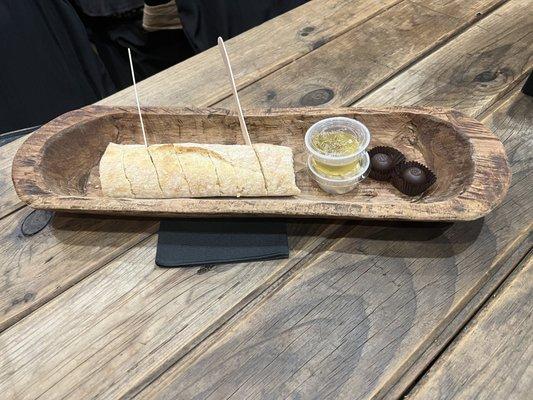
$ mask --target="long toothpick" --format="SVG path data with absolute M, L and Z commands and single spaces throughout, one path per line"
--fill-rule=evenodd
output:
M 218 46 L 222 57 L 226 66 L 226 69 L 228 74 L 234 97 L 236 102 L 239 120 L 242 133 L 244 140 L 247 145 L 252 145 L 249 135 L 244 118 L 239 99 L 236 86 L 234 77 L 229 59 L 223 39 L 220 37 L 218 37 Z
M 149 147 L 147 145 L 147 140 L 141 112 L 139 99 L 137 89 L 134 71 L 131 52 L 130 48 L 128 48 L 128 52 L 129 60 L 131 71 L 133 83 L 138 112 L 140 120 L 142 132 L 144 140 L 145 147 Z

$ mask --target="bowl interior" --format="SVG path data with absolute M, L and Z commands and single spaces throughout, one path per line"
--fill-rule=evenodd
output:
M 357 119 L 367 126 L 372 135 L 369 148 L 379 145 L 392 146 L 404 153 L 407 159 L 421 162 L 434 171 L 438 179 L 436 184 L 421 198 L 410 198 L 401 194 L 391 184 L 366 179 L 352 192 L 334 197 L 336 201 L 346 201 L 381 202 L 385 200 L 430 202 L 441 201 L 459 194 L 466 186 L 472 177 L 474 169 L 469 142 L 446 121 L 420 114 L 406 113 L 362 113 L 352 112 L 342 116 Z M 52 137 L 46 144 L 41 161 L 44 181 L 54 194 L 96 197 L 101 195 L 98 167 L 99 161 L 109 142 L 130 144 L 143 142 L 138 116 L 134 113 L 116 111 L 117 113 L 94 119 L 87 123 L 70 126 Z M 307 170 L 307 154 L 304 141 L 305 133 L 311 125 L 324 118 L 324 115 L 290 115 L 248 116 L 246 120 L 252 141 L 256 143 L 263 142 L 287 146 L 293 148 L 297 183 L 302 192 L 300 198 L 319 200 L 331 199 L 332 195 L 326 193 L 320 189 Z M 177 115 L 145 112 L 144 121 L 149 143 L 189 142 L 231 144 L 243 144 L 237 117 L 222 114 L 200 115 Z

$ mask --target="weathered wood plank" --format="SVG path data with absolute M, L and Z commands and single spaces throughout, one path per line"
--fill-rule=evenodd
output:
M 376 0 L 371 2 L 364 0 L 315 0 L 305 4 L 226 42 L 238 88 L 243 87 L 310 52 L 383 11 L 402 0 Z M 215 103 L 231 93 L 222 61 L 218 50 L 214 47 L 166 70 L 138 84 L 141 104 L 155 106 L 183 106 L 196 105 L 200 98 L 205 105 Z M 134 105 L 133 92 L 126 89 L 103 100 L 99 104 L 114 105 Z
M 378 104 L 401 105 L 430 105 L 437 104 L 444 107 L 459 108 L 472 116 L 479 111 L 477 106 L 479 99 L 483 98 L 486 106 L 490 106 L 504 94 L 505 88 L 521 80 L 531 70 L 533 63 L 533 0 L 518 0 L 509 2 L 475 25 L 464 34 L 388 82 L 377 91 L 360 100 L 357 105 L 369 106 Z M 497 65 L 493 63 L 493 59 L 500 59 Z M 514 23 L 509 25 L 508 19 Z
M 530 257 L 523 262 L 483 309 L 431 368 L 410 394 L 408 399 L 458 399 L 463 398 L 492 399 L 496 398 L 529 399 L 533 390 L 533 343 L 530 338 L 533 328 L 533 261 Z
M 63 284 L 57 283 L 52 280 L 47 281 L 48 277 L 53 278 L 53 277 L 62 276 L 70 282 L 76 282 L 71 276 L 73 270 L 67 269 L 60 263 L 55 263 L 53 258 L 46 266 L 48 271 L 58 271 L 44 275 L 37 281 L 42 283 L 44 286 L 42 291 L 36 286 L 34 286 L 35 297 L 24 302 L 21 302 L 16 299 L 24 298 L 26 292 L 24 287 L 23 280 L 19 282 L 16 278 L 22 275 L 17 275 L 9 281 L 10 290 L 5 292 L 0 305 L 0 310 L 9 308 L 9 312 L 5 313 L 0 313 L 0 327 L 4 327 L 16 320 L 21 318 L 29 312 L 56 295 L 59 291 L 49 291 L 44 289 L 57 286 L 63 290 L 68 287 Z M 152 85 L 152 80 L 147 80 L 147 88 L 140 91 L 142 97 L 145 104 L 158 104 L 162 101 L 159 97 L 171 92 L 167 82 L 176 78 L 170 71 L 164 80 L 154 78 L 154 84 Z M 37 244 L 31 248 L 37 247 L 39 252 L 43 255 L 43 260 L 47 260 L 50 256 L 44 257 L 50 251 L 64 252 L 66 257 L 66 248 L 61 249 L 62 243 L 59 241 L 54 241 L 54 237 L 64 237 L 63 241 L 67 241 L 68 233 L 64 232 L 57 232 L 55 235 L 52 229 L 49 234 L 51 238 L 47 242 L 47 248 L 42 248 Z M 76 269 L 75 276 L 80 279 L 88 273 L 83 271 L 93 271 L 101 266 L 101 264 L 95 265 L 94 260 L 100 259 L 94 255 L 84 261 L 77 255 L 73 258 L 79 260 L 79 268 Z M 4 248 L 16 249 L 20 247 L 24 255 L 28 250 L 29 247 L 24 245 L 22 241 L 16 236 L 3 237 L 0 229 L 0 242 Z M 470 4 L 472 8 L 472 13 L 484 13 L 495 4 L 492 0 L 470 0 L 464 4 Z M 94 225 L 99 227 L 95 230 L 103 235 L 108 230 L 112 230 L 121 221 L 113 220 L 94 220 Z M 347 13 L 350 15 L 354 15 L 360 12 L 366 14 L 360 10 L 362 6 L 364 10 L 370 10 L 369 5 L 362 5 L 366 2 L 341 2 L 339 12 L 346 12 L 345 7 L 354 7 L 354 11 Z M 121 242 L 120 235 L 116 235 L 113 247 L 117 254 L 131 247 L 131 243 L 126 236 Z M 197 91 L 197 98 L 186 97 L 193 105 L 204 106 L 211 104 L 208 101 L 209 97 L 202 91 Z M 0 274 L 7 276 L 7 271 L 17 270 L 21 267 L 15 258 L 6 263 L 0 267 Z M 110 104 L 123 101 L 127 103 L 128 96 L 124 91 L 122 94 L 105 100 L 103 103 Z M 25 215 L 24 212 L 20 212 L 13 217 L 13 221 L 18 220 L 20 224 Z M 145 221 L 145 229 L 150 229 L 154 222 L 149 221 Z M 241 46 L 240 40 L 249 33 L 239 36 L 239 40 L 235 40 L 236 45 Z M 359 59 L 355 59 L 350 65 L 356 65 L 360 62 L 365 62 Z M 109 251 L 104 247 L 97 250 L 103 254 Z M 94 236 L 92 240 L 95 244 L 99 242 L 98 236 Z M 402 53 L 395 53 L 395 57 L 403 58 Z M 181 70 L 181 74 L 186 74 L 189 67 Z M 167 105 L 173 104 L 174 99 L 168 99 Z M 425 29 L 432 29 L 434 27 L 426 24 Z M 447 12 L 450 11 L 445 7 L 440 11 Z M 205 82 L 205 76 L 201 76 L 201 82 Z M 37 272 L 42 266 L 34 266 Z M 31 276 L 27 275 L 24 279 L 31 280 Z M 13 191 L 11 183 L 9 183 L 9 190 Z M 63 217 L 58 215 L 57 220 L 60 221 Z M 393 57 L 389 57 L 389 62 L 392 62 Z M 65 226 L 58 222 L 57 226 Z M 305 17 L 308 18 L 315 18 L 315 16 Z M 134 102 L 133 97 L 129 101 Z M 183 83 L 181 77 L 179 82 Z M 88 224 L 86 229 L 90 230 Z M 348 93 L 347 97 L 352 98 Z M 328 1 L 326 4 L 332 5 Z M 320 32 L 324 29 L 320 27 Z M 232 62 L 236 61 L 232 57 Z M 220 57 L 216 54 L 217 59 Z M 303 79 L 304 75 L 299 78 Z
M 180 358 L 275 280 L 287 273 L 290 267 L 285 261 L 220 267 L 199 275 L 193 270 L 161 270 L 152 266 L 154 238 L 148 240 L 58 297 L 0 335 L 0 345 L 5 351 L 5 364 L 0 366 L 0 389 L 20 398 L 32 397 L 46 391 L 46 398 L 89 394 L 98 397 L 116 397 L 123 393 L 134 393 Z M 525 221 L 523 207 L 528 201 L 526 189 L 518 185 L 505 205 L 489 217 L 491 222 L 484 226 L 480 220 L 472 224 L 442 225 L 358 225 L 344 240 L 345 232 L 323 234 L 319 237 L 306 238 L 310 229 L 301 223 L 291 225 L 291 249 L 307 251 L 296 268 L 321 255 L 321 259 L 304 271 L 315 271 L 316 276 L 306 278 L 299 275 L 280 291 L 288 300 L 277 306 L 271 299 L 255 313 L 260 318 L 265 309 L 289 325 L 293 315 L 308 312 L 314 303 L 324 300 L 325 320 L 318 320 L 318 328 L 309 321 L 293 330 L 310 328 L 317 336 L 304 336 L 303 349 L 310 344 L 329 353 L 339 344 L 336 356 L 363 342 L 364 332 L 372 324 L 372 337 L 379 342 L 368 349 L 386 348 L 375 355 L 378 367 L 354 371 L 366 381 L 376 368 L 384 367 L 382 358 L 392 358 L 404 345 L 398 332 L 408 329 L 415 322 L 427 329 L 445 324 L 453 309 L 442 320 L 433 307 L 444 312 L 471 291 L 481 284 L 479 278 L 500 265 L 495 254 L 510 251 L 508 246 L 521 227 L 516 221 Z M 515 171 L 523 176 L 528 174 L 527 149 L 522 146 L 528 131 L 517 131 L 515 125 L 504 131 L 506 124 L 530 126 L 517 115 L 497 129 L 508 141 Z M 255 334 L 266 336 L 267 344 L 275 341 L 277 336 L 295 338 L 293 331 L 274 325 L 272 337 L 263 322 L 247 319 L 236 327 L 248 326 L 251 330 L 258 323 Z M 175 398 L 177 388 L 165 384 L 178 382 L 172 374 L 184 371 L 181 364 L 166 375 L 157 387 Z M 234 354 L 246 366 L 242 354 L 264 355 L 259 341 L 256 346 Z M 237 362 L 229 360 L 229 365 L 211 374 L 237 372 Z M 329 365 L 318 365 L 317 371 L 331 371 L 339 360 L 334 356 Z M 351 334 L 352 315 L 360 324 Z M 370 301 L 367 311 L 369 318 L 362 314 L 366 301 Z M 323 252 L 322 247 L 336 242 L 331 250 Z M 298 361 L 298 354 L 284 361 Z M 225 359 L 226 349 L 216 356 Z M 408 340 L 419 340 L 414 332 Z M 242 373 L 254 372 L 238 367 Z M 188 398 L 191 392 L 186 392 L 180 396 Z M 402 237 L 410 238 L 405 241 L 394 241 Z M 311 283 L 302 286 L 302 278 Z M 37 356 L 38 364 L 29 362 Z M 215 365 L 214 355 L 208 359 Z M 233 331 L 231 337 L 240 341 Z M 268 353 L 273 347 L 263 348 Z
M 21 138 L 0 147 L 0 219 L 22 207 L 23 203 L 19 199 L 14 191 L 11 179 L 11 168 L 14 155 L 16 151 L 25 138 Z
M 40 212 L 25 208 L 0 220 L 0 293 L 0 332 L 33 310 L 93 272 L 156 231 L 159 223 L 152 221 L 128 219 L 115 220 L 106 218 L 85 218 L 63 215 L 58 215 L 41 231 L 31 236 L 24 235 L 21 230 L 22 222 Z
M 401 3 L 330 42 L 313 52 L 282 68 L 240 91 L 241 104 L 245 107 L 265 107 L 337 106 L 348 105 L 405 67 L 429 52 L 491 10 L 504 2 L 497 0 L 484 1 L 476 0 L 463 1 L 459 0 L 444 2 L 439 0 L 421 1 Z M 232 98 L 218 102 L 218 106 L 233 109 Z
M 413 361 L 408 370 L 402 372 L 399 376 L 395 377 L 395 381 L 390 388 L 386 388 L 378 394 L 378 398 L 400 398 L 404 396 L 427 368 L 440 354 L 437 350 L 444 349 L 452 341 L 456 334 L 460 331 L 467 321 L 469 321 L 483 305 L 495 289 L 500 286 L 514 267 L 519 264 L 524 255 L 530 250 L 532 242 L 531 239 L 525 240 L 518 236 L 517 241 L 523 241 L 516 247 L 511 245 L 509 252 L 511 253 L 501 264 L 486 280 L 475 294 L 462 304 L 462 308 L 448 321 L 445 327 L 437 333 L 433 340 L 432 344 L 420 353 L 415 356 Z
M 328 234 L 310 235 L 311 223 L 291 224 L 290 233 L 291 258 L 287 260 L 262 262 L 223 266 L 212 269 L 199 268 L 164 269 L 153 266 L 157 237 L 152 236 L 118 259 L 110 263 L 7 330 L 0 335 L 0 390 L 8 399 L 78 397 L 116 398 L 145 384 L 144 380 L 163 371 L 242 307 L 247 302 L 281 276 L 283 272 L 310 257 Z M 329 234 L 335 230 L 331 224 Z
M 145 276 L 140 284 L 142 291 L 136 292 L 131 296 L 123 295 L 120 307 L 106 307 L 116 301 L 110 297 L 103 298 L 97 312 L 108 310 L 110 314 L 100 315 L 88 314 L 87 330 L 64 330 L 52 321 L 67 321 L 75 312 L 65 307 L 62 299 L 76 297 L 76 304 L 89 305 L 101 297 L 101 287 L 128 287 L 133 275 L 124 273 L 119 280 L 118 275 L 106 268 L 99 271 L 83 282 L 83 285 L 91 279 L 102 279 L 103 281 L 90 281 L 90 288 L 79 289 L 77 285 L 29 317 L 4 332 L 0 340 L 10 340 L 8 368 L 3 368 L 4 373 L 1 387 L 6 386 L 14 393 L 30 395 L 48 387 L 42 388 L 37 385 L 27 393 L 27 383 L 51 380 L 53 386 L 46 397 L 57 396 L 71 392 L 84 393 L 85 388 L 78 387 L 86 378 L 93 382 L 100 382 L 100 386 L 91 386 L 91 394 L 105 396 L 111 392 L 115 395 L 122 391 L 134 391 L 144 385 L 185 353 L 259 292 L 280 276 L 286 273 L 290 267 L 283 263 L 275 262 L 269 265 L 271 274 L 264 285 L 257 280 L 251 295 L 243 299 L 241 291 L 227 301 L 234 301 L 236 305 L 225 303 L 227 312 L 217 309 L 205 319 L 201 319 L 190 331 L 180 331 L 183 321 L 178 318 L 169 318 L 167 328 L 172 334 L 172 342 L 167 341 L 168 337 L 157 336 L 158 329 L 151 328 L 153 320 L 142 322 L 143 317 L 136 320 L 130 316 L 152 302 L 162 304 L 155 316 L 153 310 L 147 310 L 150 319 L 185 312 L 192 306 L 189 301 L 181 310 L 172 302 L 165 306 L 166 301 L 158 302 L 158 296 L 164 295 L 160 291 L 151 289 L 149 282 L 157 277 L 161 271 L 154 268 L 152 263 L 153 255 L 136 248 L 127 257 L 138 257 L 138 261 L 132 262 L 132 258 L 128 258 L 124 265 L 139 263 L 144 265 Z M 18 335 L 24 336 L 27 330 L 38 331 L 42 323 L 32 324 L 36 320 L 43 321 L 44 325 L 54 325 L 47 328 L 47 345 L 71 354 L 78 354 L 74 363 L 83 358 L 87 358 L 87 362 L 75 366 L 70 363 L 67 368 L 57 372 L 57 368 L 62 368 L 61 360 L 56 363 L 54 354 L 48 353 L 38 358 L 39 364 L 25 364 L 27 357 L 19 364 L 16 358 L 21 352 L 35 355 L 45 351 L 46 343 L 42 343 L 39 337 L 33 336 L 18 347 L 16 344 Z M 227 269 L 219 268 L 208 272 L 209 282 L 194 281 L 197 286 L 190 290 L 198 296 L 208 296 L 211 288 L 210 284 L 217 282 L 217 273 Z M 113 326 L 114 317 L 121 321 L 120 310 L 128 310 L 127 318 L 131 317 L 136 326 L 134 330 L 120 331 L 119 322 Z M 311 245 L 295 245 L 294 241 L 304 240 L 293 230 L 304 229 L 300 223 L 291 226 L 291 245 L 312 252 L 305 259 L 315 257 L 316 250 L 310 251 Z M 243 270 L 239 266 L 225 267 L 235 273 L 235 277 L 224 281 L 223 285 L 227 288 L 239 281 L 239 275 L 247 272 L 247 266 L 243 265 Z M 186 277 L 187 271 L 181 270 L 166 271 L 165 282 L 176 282 Z M 120 335 L 113 343 L 101 342 L 92 346 L 87 338 L 107 335 Z M 437 243 L 431 250 L 453 247 L 465 249 L 468 244 L 459 244 L 451 245 L 444 238 L 442 244 Z M 118 353 L 119 359 L 115 362 L 106 358 L 107 352 L 123 351 L 129 353 L 126 360 Z M 120 387 L 113 386 L 114 380 L 124 379 L 124 371 L 128 371 L 130 384 Z M 412 232 L 418 233 L 418 239 L 429 234 L 424 228 L 412 228 Z M 133 342 L 126 336 L 129 331 L 132 336 L 142 339 L 137 343 Z M 376 238 L 374 245 L 384 246 L 390 244 Z M 389 235 L 394 233 L 405 234 L 404 230 L 391 231 L 382 227 Z M 201 318 L 204 314 L 200 309 L 193 318 Z M 475 237 L 475 227 L 467 229 Z M 95 325 L 101 320 L 110 325 Z M 121 265 L 122 258 L 115 261 L 114 265 Z M 319 246 L 314 237 L 308 240 Z M 57 315 L 69 311 L 68 317 Z M 102 276 L 107 272 L 111 273 L 107 279 Z M 206 297 L 200 297 L 198 302 L 203 303 Z M 52 382 L 62 379 L 58 386 Z M 382 228 L 373 227 L 375 233 Z M 152 355 L 145 359 L 146 352 Z M 19 378 L 23 380 L 13 385 Z M 173 290 L 169 295 L 176 294 Z M 306 235 L 311 236 L 307 230 Z
M 528 181 L 532 169 L 529 158 L 532 148 L 529 138 L 533 116 L 530 111 L 533 99 L 517 94 L 487 121 L 503 140 L 511 157 L 514 179 L 507 199 L 502 206 L 481 221 L 448 225 L 358 225 L 330 248 L 321 252 L 282 288 L 248 312 L 247 316 L 226 329 L 226 334 L 198 353 L 193 352 L 142 392 L 139 398 L 173 398 L 177 395 L 187 398 L 203 399 L 212 398 L 327 398 L 344 399 L 384 397 L 419 355 L 431 348 L 434 355 L 442 349 L 434 340 L 497 270 L 515 268 L 506 260 L 515 255 L 517 244 L 529 238 L 533 198 Z

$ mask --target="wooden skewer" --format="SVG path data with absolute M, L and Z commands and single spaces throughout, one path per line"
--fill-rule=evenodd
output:
M 137 89 L 134 71 L 131 52 L 130 48 L 128 48 L 128 52 L 129 60 L 131 71 L 136 102 L 139 116 L 141 125 L 142 132 L 144 140 L 145 147 L 149 147 L 147 145 L 147 140 L 141 112 L 139 99 Z
M 240 103 L 238 95 L 234 77 L 229 59 L 223 39 L 220 37 L 218 37 L 218 44 L 219 50 L 224 61 L 229 78 L 235 100 L 236 102 L 239 120 L 242 133 L 244 140 L 247 145 L 252 145 L 246 125 Z

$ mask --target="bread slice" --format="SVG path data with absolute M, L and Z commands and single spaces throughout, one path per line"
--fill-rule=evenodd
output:
M 129 198 L 133 197 L 133 192 L 132 194 L 130 183 L 126 177 L 123 166 L 123 150 L 124 146 L 114 143 L 110 143 L 106 149 L 101 159 L 99 166 L 100 181 L 103 194 L 110 197 L 118 197 Z
M 292 150 L 287 147 L 267 144 L 245 145 L 227 145 L 187 143 L 179 144 L 160 144 L 147 147 L 140 145 L 119 145 L 110 143 L 100 162 L 100 179 L 104 195 L 112 197 L 160 198 L 232 196 L 238 197 L 283 196 L 295 195 L 301 193 L 295 183 Z
M 177 154 L 176 153 L 173 144 L 159 144 L 149 146 L 148 149 L 153 163 L 155 167 L 162 193 L 165 198 L 187 197 L 191 197 L 191 193 L 189 189 L 189 185 L 186 179 Z
M 131 190 L 135 198 L 162 198 L 163 194 L 159 184 L 157 173 L 148 151 L 144 145 L 123 145 L 123 162 L 125 174 L 131 185 Z
M 267 196 L 287 196 L 300 194 L 300 191 L 295 182 L 295 175 L 293 165 L 293 156 L 292 149 L 288 147 L 261 143 L 253 145 L 259 160 L 266 184 Z
M 178 157 L 186 179 L 189 184 L 190 194 L 191 197 L 204 197 L 221 196 L 215 167 L 209 156 L 209 152 L 200 146 L 190 143 L 174 144 L 174 148 Z

